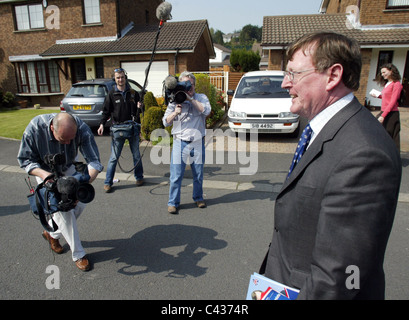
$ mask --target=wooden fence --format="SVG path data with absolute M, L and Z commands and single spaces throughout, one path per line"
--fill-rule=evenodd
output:
M 227 90 L 235 90 L 238 84 L 244 73 L 239 72 L 235 72 L 220 70 L 204 72 L 193 72 L 195 73 L 206 74 L 210 77 L 210 81 L 218 90 L 222 91 L 226 102 L 229 107 L 232 97 L 227 95 Z

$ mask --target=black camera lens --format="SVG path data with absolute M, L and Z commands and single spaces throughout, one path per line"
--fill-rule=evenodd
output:
M 79 185 L 76 195 L 78 200 L 83 203 L 88 203 L 92 201 L 94 199 L 95 195 L 95 190 L 91 184 L 85 183 Z
M 174 100 L 177 104 L 181 104 L 182 103 L 187 99 L 186 94 L 184 91 L 180 91 L 175 94 Z

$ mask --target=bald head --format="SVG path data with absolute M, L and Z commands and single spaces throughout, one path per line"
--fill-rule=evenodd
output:
M 54 118 L 51 125 L 51 130 L 55 138 L 59 143 L 64 144 L 69 144 L 75 138 L 77 130 L 77 124 L 74 118 L 70 114 L 66 113 L 58 113 Z

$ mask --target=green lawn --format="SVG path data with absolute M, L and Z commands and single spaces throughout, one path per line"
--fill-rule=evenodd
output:
M 44 109 L 32 109 L 31 108 L 27 109 L 11 110 L 0 109 L 0 137 L 12 138 L 20 140 L 26 127 L 30 123 L 31 119 L 38 115 L 42 114 L 53 113 L 58 113 L 60 110 Z

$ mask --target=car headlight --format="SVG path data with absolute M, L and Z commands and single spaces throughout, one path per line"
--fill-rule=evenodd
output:
M 279 113 L 279 118 L 295 118 L 299 116 L 295 114 L 290 112 L 283 112 Z
M 246 113 L 244 112 L 240 112 L 229 110 L 228 116 L 232 118 L 246 118 Z

